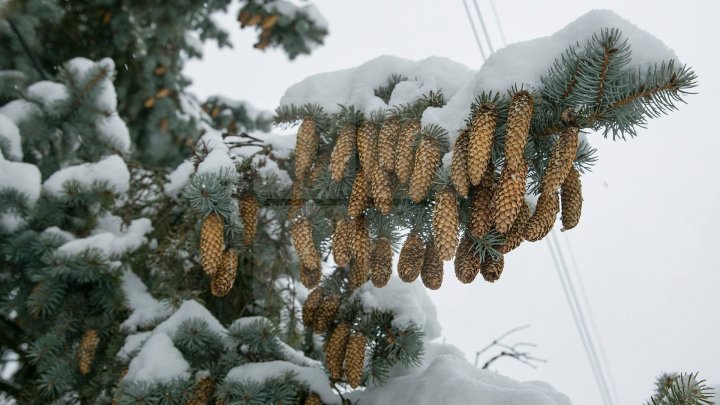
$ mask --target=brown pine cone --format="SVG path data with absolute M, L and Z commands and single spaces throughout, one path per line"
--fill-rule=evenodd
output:
M 342 378 L 343 374 L 343 362 L 346 352 L 346 347 L 350 333 L 350 325 L 344 322 L 338 325 L 330 334 L 325 349 L 325 360 L 331 379 L 338 380 Z
M 369 265 L 369 262 L 371 250 L 371 244 L 367 222 L 367 218 L 363 215 L 353 220 L 353 229 L 352 238 L 350 241 L 350 249 L 353 256 L 357 261 Z
M 429 289 L 436 290 L 441 287 L 443 279 L 443 262 L 433 241 L 426 246 L 422 270 L 421 271 L 421 278 L 424 285 Z
M 257 200 L 253 194 L 242 198 L 239 205 L 240 217 L 243 224 L 243 242 L 245 246 L 251 246 L 256 235 L 259 213 L 259 205 Z
M 565 180 L 561 188 L 561 199 L 562 205 L 561 218 L 563 227 L 562 231 L 568 230 L 573 228 L 578 224 L 581 214 L 583 200 L 582 195 L 580 175 L 576 169 L 572 168 Z
M 520 211 L 512 227 L 504 237 L 505 241 L 498 249 L 499 252 L 505 254 L 518 247 L 524 239 L 523 235 L 527 222 L 530 217 L 530 209 L 527 202 L 523 201 Z
M 433 213 L 433 228 L 434 238 L 438 253 L 441 260 L 450 260 L 454 256 L 458 241 L 459 215 L 455 195 L 448 187 L 437 193 L 436 198 L 436 202 Z
M 320 267 L 316 268 L 308 268 L 300 264 L 299 274 L 301 282 L 306 288 L 311 289 L 316 287 L 319 285 L 322 275 L 322 271 Z
M 304 405 L 323 405 L 321 400 L 318 394 L 314 393 L 310 393 L 305 400 Z
M 414 164 L 408 193 L 414 203 L 418 203 L 424 199 L 430 188 L 435 177 L 438 167 L 441 162 L 442 153 L 437 139 L 425 135 L 421 140 L 415 154 Z
M 353 222 L 345 219 L 344 219 L 337 222 L 332 238 L 332 252 L 335 263 L 339 266 L 346 266 L 350 261 L 351 256 L 350 243 L 354 231 Z
M 98 331 L 94 329 L 88 329 L 82 336 L 78 350 L 78 366 L 81 374 L 84 375 L 88 374 L 91 370 L 97 348 L 99 341 Z
M 313 323 L 317 310 L 322 302 L 324 292 L 323 288 L 319 287 L 320 288 L 316 288 L 309 293 L 302 307 L 302 322 L 305 327 L 311 327 Z
M 513 96 L 509 107 L 506 128 L 505 153 L 505 158 L 506 166 L 513 169 L 517 169 L 525 166 L 524 153 L 531 121 L 533 108 L 533 98 L 528 92 L 523 90 L 517 93 Z
M 556 217 L 559 211 L 559 198 L 556 192 L 545 192 L 540 195 L 537 203 L 535 211 L 526 224 L 523 237 L 529 241 L 538 241 L 547 235 L 550 231 L 555 223 Z
M 388 282 L 392 273 L 392 259 L 393 255 L 391 243 L 387 238 L 379 238 L 372 252 L 370 258 L 370 278 L 374 286 L 380 288 L 385 286 Z
M 304 119 L 298 131 L 296 142 L 295 157 L 295 178 L 299 183 L 303 183 L 307 174 L 316 158 L 319 145 L 319 137 L 316 131 L 316 124 L 313 118 L 308 117 Z
M 335 317 L 342 301 L 338 295 L 332 294 L 334 295 L 325 296 L 315 312 L 315 316 L 313 320 L 313 329 L 315 333 L 325 333 Z
M 200 239 L 200 246 L 203 271 L 208 275 L 212 275 L 222 266 L 222 255 L 224 247 L 224 223 L 222 217 L 216 214 L 212 213 L 205 218 L 202 225 Z
M 489 231 L 493 224 L 493 218 L 492 203 L 493 195 L 495 191 L 494 176 L 492 168 L 489 166 L 482 178 L 480 183 L 472 188 L 472 199 L 469 214 L 469 229 L 472 235 L 476 237 L 481 237 Z
M 195 384 L 190 397 L 184 405 L 205 405 L 209 404 L 212 398 L 214 390 L 215 385 L 213 379 L 209 376 L 204 376 L 198 379 Z
M 489 282 L 493 282 L 497 281 L 500 277 L 502 273 L 504 265 L 504 259 L 503 255 L 497 256 L 499 257 L 494 257 L 488 254 L 484 258 L 481 267 L 481 273 L 484 279 Z
M 349 269 L 348 280 L 349 284 L 348 288 L 353 291 L 359 288 L 368 281 L 370 272 L 370 262 L 359 262 L 356 260 L 352 260 Z
M 373 168 L 376 160 L 375 156 L 377 145 L 377 125 L 369 120 L 365 120 L 360 126 L 357 133 L 357 142 L 358 154 L 361 168 L 363 172 L 368 174 L 372 173 Z M 364 177 L 367 183 L 370 179 L 369 177 Z
M 523 164 L 518 168 L 507 166 L 503 168 L 500 181 L 494 193 L 492 202 L 493 220 L 495 224 L 495 228 L 501 233 L 507 233 L 517 217 L 523 202 L 525 190 L 527 171 L 527 165 L 523 160 Z
M 395 153 L 397 141 L 401 128 L 401 123 L 398 117 L 392 116 L 386 119 L 378 136 L 378 145 L 377 149 L 378 155 L 378 164 L 385 172 L 393 172 L 395 169 Z
M 232 289 L 237 273 L 238 257 L 237 252 L 233 249 L 226 249 L 223 253 L 223 264 L 222 268 L 213 274 L 211 281 L 211 292 L 214 296 L 221 297 L 227 294 Z
M 481 257 L 475 252 L 472 239 L 465 235 L 459 245 L 454 264 L 455 266 L 455 273 L 458 280 L 465 284 L 469 284 L 475 279 L 481 268 Z
M 478 108 L 473 120 L 469 136 L 468 151 L 468 174 L 471 185 L 478 185 L 482 181 L 483 171 L 490 161 L 493 140 L 495 129 L 497 122 L 497 114 L 495 106 L 491 104 L 484 104 Z
M 347 165 L 351 158 L 355 147 L 356 133 L 355 127 L 351 125 L 345 125 L 340 129 L 336 144 L 331 155 L 330 167 L 331 179 L 336 182 L 339 182 L 343 178 Z
M 302 216 L 296 219 L 292 224 L 290 228 L 290 233 L 297 253 L 303 266 L 311 269 L 320 268 L 320 256 L 313 239 L 312 226 L 306 217 Z
M 367 188 L 368 184 L 366 177 L 365 170 L 361 168 L 358 172 L 354 180 L 348 205 L 348 215 L 353 218 L 359 216 L 367 208 L 368 192 Z
M 405 282 L 413 282 L 420 275 L 423 265 L 425 250 L 425 246 L 423 240 L 413 232 L 407 238 L 401 250 L 398 263 L 398 274 L 401 280 Z
M 380 210 L 383 215 L 388 215 L 392 209 L 393 203 L 393 196 L 391 179 L 388 173 L 378 165 L 375 165 L 372 172 L 371 191 L 373 201 L 375 206 Z
M 352 388 L 356 388 L 361 384 L 363 375 L 365 354 L 367 343 L 367 338 L 362 334 L 354 332 L 350 336 L 346 347 L 344 363 L 345 367 L 345 372 L 348 382 Z
M 302 184 L 298 182 L 294 182 L 291 189 L 291 194 L 288 206 L 288 220 L 293 220 L 297 216 L 301 209 L 304 204 L 303 191 Z
M 465 198 L 468 196 L 469 186 L 470 182 L 468 168 L 468 157 L 469 133 L 467 130 L 463 130 L 459 135 L 453 147 L 451 163 L 451 179 L 459 195 Z
M 578 135 L 579 129 L 576 127 L 568 127 L 561 132 L 557 141 L 554 146 L 541 180 L 541 188 L 542 192 L 550 192 L 557 191 L 563 183 L 568 174 L 572 168 L 572 164 L 576 155 L 578 144 Z
M 405 184 L 409 181 L 413 166 L 413 159 L 414 155 L 413 146 L 417 135 L 421 128 L 419 119 L 405 123 L 401 131 L 398 140 L 395 159 L 395 172 L 401 184 Z

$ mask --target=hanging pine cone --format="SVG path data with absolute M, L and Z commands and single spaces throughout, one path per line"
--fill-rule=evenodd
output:
M 458 280 L 465 284 L 469 284 L 475 279 L 481 268 L 481 257 L 475 253 L 472 239 L 466 235 L 459 244 L 457 253 L 455 259 L 455 273 Z
M 335 294 L 324 297 L 320 305 L 315 312 L 315 316 L 313 322 L 313 329 L 315 333 L 322 333 L 326 332 L 329 326 L 335 317 L 340 306 L 341 300 L 338 295 Z
M 468 156 L 469 134 L 468 130 L 463 130 L 459 135 L 453 147 L 451 163 L 451 179 L 459 195 L 465 198 L 468 194 L 470 181 L 469 179 L 468 164 Z
M 364 211 L 367 206 L 368 194 L 367 186 L 368 186 L 365 169 L 361 168 L 357 173 L 353 184 L 348 204 L 348 215 L 353 218 L 359 216 Z
M 352 260 L 349 270 L 348 279 L 349 284 L 348 286 L 351 291 L 353 291 L 359 288 L 368 281 L 370 272 L 370 266 L 369 262 L 359 262 L 356 260 Z
M 217 214 L 212 213 L 205 218 L 202 225 L 200 239 L 200 246 L 203 271 L 208 275 L 212 275 L 222 266 L 222 255 L 224 247 L 224 226 L 223 219 Z
M 185 405 L 205 405 L 209 404 L 214 392 L 214 382 L 212 378 L 208 375 L 198 378 L 193 389 L 189 399 L 185 403 Z
M 436 201 L 433 213 L 433 228 L 434 238 L 438 253 L 441 260 L 450 260 L 454 255 L 458 242 L 459 215 L 455 195 L 448 187 L 437 193 L 436 197 Z
M 316 268 L 308 268 L 300 264 L 299 274 L 301 282 L 306 288 L 311 289 L 316 287 L 319 285 L 322 275 L 322 271 L 320 267 Z
M 421 128 L 419 120 L 413 120 L 405 124 L 400 133 L 397 145 L 395 160 L 395 172 L 401 184 L 406 184 L 408 181 L 412 172 L 413 164 L 413 146 L 416 137 Z
M 370 278 L 374 286 L 380 288 L 385 286 L 388 282 L 392 273 L 392 257 L 393 255 L 391 243 L 388 239 L 383 237 L 378 240 L 370 256 Z
M 513 96 L 509 107 L 506 128 L 505 153 L 505 158 L 506 166 L 510 168 L 517 169 L 525 166 L 524 153 L 532 115 L 533 107 L 533 97 L 526 91 L 520 91 Z
M 425 246 L 423 240 L 412 232 L 407 238 L 401 250 L 398 263 L 398 274 L 401 280 L 405 282 L 413 282 L 420 275 L 423 265 Z
M 223 264 L 222 268 L 213 274 L 211 281 L 211 292 L 214 296 L 221 297 L 227 294 L 233 287 L 237 272 L 238 260 L 237 250 L 232 249 L 227 249 L 222 253 Z
M 436 175 L 437 169 L 441 161 L 441 150 L 437 139 L 425 135 L 421 140 L 415 153 L 414 164 L 410 182 L 409 195 L 414 203 L 418 203 L 424 199 L 428 192 Z
M 538 241 L 547 235 L 550 231 L 555 222 L 557 214 L 559 210 L 559 198 L 556 192 L 545 192 L 540 195 L 537 203 L 535 211 L 526 224 L 523 237 L 529 241 Z
M 561 199 L 562 205 L 561 218 L 563 227 L 562 231 L 568 230 L 573 228 L 578 224 L 581 214 L 582 204 L 583 200 L 582 196 L 580 174 L 576 169 L 572 167 L 561 188 Z
M 357 261 L 367 264 L 369 264 L 371 249 L 371 244 L 367 222 L 367 218 L 364 216 L 357 217 L 353 222 L 353 230 L 352 237 L 350 244 L 351 253 Z
M 503 168 L 500 181 L 493 195 L 492 203 L 493 221 L 497 230 L 501 233 L 507 233 L 517 217 L 523 202 L 527 172 L 527 164 L 523 162 L 519 168 L 515 168 L 508 166 Z
M 557 141 L 554 146 L 541 180 L 541 192 L 553 192 L 560 188 L 571 169 L 576 155 L 578 144 L 578 135 L 579 129 L 576 127 L 568 127 L 561 132 Z
M 288 213 L 288 220 L 292 220 L 299 214 L 300 210 L 304 204 L 302 185 L 298 182 L 294 182 L 291 188 L 291 193 L 289 202 Z
M 364 173 L 371 174 L 375 163 L 374 155 L 376 151 L 377 141 L 377 125 L 369 120 L 365 120 L 360 126 L 357 133 L 357 143 L 358 153 L 361 169 Z M 367 181 L 371 179 L 363 177 Z
M 98 331 L 94 329 L 89 329 L 82 336 L 78 350 L 78 366 L 81 374 L 85 375 L 89 373 L 93 362 L 99 341 Z
M 518 247 L 524 239 L 523 235 L 527 222 L 530 217 L 530 209 L 527 202 L 523 201 L 520 211 L 512 227 L 504 237 L 505 241 L 498 249 L 499 252 L 505 254 Z
M 483 169 L 490 163 L 492 146 L 495 129 L 497 122 L 497 114 L 495 106 L 491 104 L 484 104 L 478 108 L 473 120 L 469 136 L 468 149 L 468 173 L 470 182 L 473 186 L 480 184 L 483 174 Z
M 296 142 L 295 157 L 295 178 L 299 183 L 303 183 L 307 174 L 316 158 L 319 144 L 319 137 L 316 131 L 316 124 L 313 118 L 309 117 L 304 119 L 298 131 Z
M 257 227 L 259 212 L 259 205 L 257 199 L 252 195 L 250 196 L 246 196 L 240 200 L 240 208 L 239 206 L 240 215 L 243 225 L 243 242 L 245 246 L 250 246 L 255 238 Z
M 314 243 L 312 229 L 310 222 L 306 217 L 302 216 L 294 221 L 290 228 L 290 232 L 296 252 L 303 266 L 314 269 L 315 268 L 320 268 L 320 256 Z
M 338 325 L 330 334 L 325 349 L 325 360 L 331 379 L 338 380 L 342 378 L 343 374 L 343 361 L 345 357 L 346 347 L 350 333 L 350 325 L 344 322 Z
M 380 210 L 383 215 L 388 215 L 392 209 L 393 201 L 392 184 L 388 173 L 378 165 L 374 165 L 372 173 L 371 190 L 372 198 L 375 206 Z
M 492 200 L 495 189 L 493 170 L 489 166 L 484 175 L 480 183 L 472 188 L 472 199 L 469 214 L 469 229 L 472 235 L 476 237 L 481 237 L 489 231 L 493 224 Z
M 353 226 L 353 222 L 344 219 L 337 222 L 335 229 L 332 236 L 332 252 L 335 263 L 339 266 L 344 266 L 348 264 L 351 257 L 350 242 L 354 231 Z
M 362 380 L 364 365 L 365 352 L 367 344 L 367 339 L 362 333 L 353 332 L 350 336 L 346 347 L 344 363 L 347 381 L 352 388 L 356 388 L 361 384 Z
M 421 278 L 424 285 L 429 289 L 436 290 L 441 287 L 443 279 L 443 262 L 433 241 L 427 244 L 424 256 L 423 264 L 421 272 Z
M 501 255 L 494 257 L 488 254 L 484 258 L 481 267 L 481 273 L 484 279 L 489 282 L 493 282 L 497 281 L 500 277 L 502 273 L 504 265 L 504 259 L 503 255 Z
M 307 397 L 304 402 L 304 405 L 323 405 L 321 400 L 318 394 L 311 392 Z
M 393 172 L 395 169 L 395 152 L 397 140 L 401 129 L 401 123 L 398 117 L 392 116 L 386 119 L 378 136 L 378 145 L 377 149 L 379 166 L 386 172 Z
M 307 327 L 311 327 L 317 311 L 323 299 L 323 289 L 319 287 L 320 288 L 316 288 L 309 293 L 302 307 L 302 320 L 303 324 Z
M 345 125 L 340 129 L 336 144 L 332 152 L 330 164 L 331 179 L 337 183 L 342 179 L 349 161 L 352 156 L 355 145 L 356 132 L 354 126 L 350 125 Z

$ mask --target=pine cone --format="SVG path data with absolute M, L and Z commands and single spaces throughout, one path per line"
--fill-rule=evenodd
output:
M 298 256 L 303 266 L 311 269 L 320 268 L 320 256 L 314 243 L 313 238 L 312 228 L 310 223 L 306 217 L 302 216 L 294 221 L 290 228 L 290 233 Z
M 315 316 L 313 322 L 313 329 L 315 333 L 322 333 L 326 332 L 329 326 L 334 319 L 340 306 L 341 300 L 338 295 L 335 294 L 324 297 L 320 305 L 315 312 Z
M 233 249 L 227 249 L 222 253 L 223 264 L 222 269 L 218 270 L 212 277 L 211 282 L 211 292 L 214 296 L 221 297 L 227 294 L 232 289 L 237 274 L 238 258 L 237 252 Z
M 348 286 L 351 291 L 353 291 L 359 288 L 368 281 L 370 270 L 370 266 L 369 262 L 359 262 L 356 260 L 352 260 L 349 270 L 348 279 L 349 284 Z
M 481 268 L 481 258 L 474 250 L 472 238 L 465 236 L 459 244 L 457 253 L 455 259 L 455 273 L 458 280 L 465 284 L 469 284 L 475 279 Z
M 310 393 L 307 397 L 304 402 L 304 405 L 323 405 L 321 400 L 318 394 L 314 393 Z
M 468 172 L 470 183 L 477 186 L 482 181 L 483 169 L 486 168 L 491 158 L 491 153 L 494 134 L 497 121 L 497 113 L 494 105 L 490 104 L 483 104 L 477 111 L 473 119 L 469 137 L 468 148 Z
M 507 233 L 517 217 L 523 202 L 527 172 L 527 164 L 523 162 L 520 167 L 511 167 L 507 165 L 503 168 L 499 184 L 494 192 L 492 202 L 493 220 L 495 224 L 495 228 L 501 233 Z
M 421 272 L 421 278 L 424 285 L 429 289 L 436 290 L 441 287 L 443 279 L 443 262 L 440 257 L 435 245 L 434 242 L 430 242 L 426 247 L 425 251 L 423 264 Z
M 98 331 L 94 329 L 89 329 L 84 334 L 81 339 L 78 349 L 78 366 L 81 374 L 85 375 L 89 373 L 93 362 L 99 341 Z
M 378 155 L 378 164 L 385 172 L 393 172 L 395 169 L 395 152 L 397 140 L 401 129 L 401 123 L 398 117 L 392 116 L 385 120 L 378 137 L 378 145 L 377 149 Z
M 424 199 L 428 192 L 436 175 L 437 169 L 441 161 L 441 150 L 439 145 L 437 139 L 425 135 L 421 140 L 415 154 L 414 164 L 410 182 L 409 195 L 414 203 L 418 203 Z
M 357 133 L 357 143 L 358 153 L 361 169 L 364 173 L 372 173 L 375 162 L 375 153 L 377 145 L 377 125 L 369 120 L 365 120 L 360 126 Z M 363 177 L 367 181 L 371 179 Z
M 197 380 L 193 389 L 190 397 L 185 403 L 185 405 L 205 405 L 209 404 L 212 398 L 214 390 L 214 383 L 213 379 L 209 376 L 203 376 Z
M 496 257 L 487 254 L 484 258 L 482 262 L 481 269 L 481 273 L 484 279 L 489 282 L 493 282 L 497 281 L 500 277 L 502 273 L 504 265 L 504 259 L 503 255 Z
M 454 255 L 458 242 L 459 215 L 455 195 L 448 187 L 437 193 L 433 216 L 433 230 L 435 242 L 439 256 L 441 260 L 450 260 Z
M 367 218 L 364 216 L 357 217 L 353 222 L 353 230 L 352 237 L 350 244 L 351 253 L 357 261 L 365 265 L 369 265 L 369 262 L 371 250 L 371 244 L 367 222 Z
M 568 127 L 561 132 L 557 141 L 553 148 L 541 181 L 541 192 L 550 192 L 557 191 L 563 183 L 568 174 L 572 168 L 572 164 L 576 155 L 578 144 L 578 135 L 579 129 L 576 127 Z
M 400 133 L 397 145 L 395 160 L 395 172 L 401 184 L 406 184 L 408 181 L 412 172 L 413 164 L 413 146 L 416 137 L 421 128 L 419 119 L 405 124 Z
M 304 203 L 302 185 L 298 182 L 294 182 L 291 189 L 291 194 L 289 202 L 288 213 L 288 220 L 293 220 L 298 214 Z
M 295 157 L 295 178 L 299 183 L 303 183 L 307 174 L 316 158 L 319 145 L 319 137 L 316 131 L 316 124 L 313 118 L 308 117 L 304 119 L 298 131 L 296 142 Z
M 244 227 L 243 230 L 243 234 L 244 246 L 251 246 L 256 235 L 259 212 L 259 205 L 255 196 L 246 196 L 240 200 L 240 216 Z
M 459 135 L 453 147 L 451 163 L 451 179 L 459 195 L 465 198 L 468 196 L 469 187 L 468 156 L 469 134 L 468 130 L 463 130 Z
M 561 218 L 563 227 L 562 231 L 568 230 L 573 228 L 578 224 L 581 214 L 582 204 L 583 200 L 582 196 L 580 174 L 576 169 L 572 167 L 561 188 L 561 199 L 562 205 Z
M 540 195 L 537 203 L 535 211 L 530 218 L 527 223 L 524 230 L 524 238 L 529 241 L 538 241 L 547 235 L 550 231 L 555 222 L 557 214 L 559 210 L 559 198 L 556 192 L 545 192 Z
M 480 183 L 472 188 L 472 200 L 469 213 L 469 229 L 471 234 L 476 237 L 481 237 L 489 231 L 493 224 L 492 199 L 495 191 L 494 176 L 492 168 L 488 167 L 484 174 Z
M 412 232 L 407 238 L 401 250 L 398 263 L 398 274 L 401 280 L 405 282 L 413 282 L 419 276 L 423 266 L 423 262 L 425 247 L 423 240 Z
M 388 215 L 392 209 L 393 203 L 393 197 L 392 186 L 389 174 L 378 165 L 374 165 L 371 184 L 372 198 L 375 206 L 380 210 L 383 215 Z
M 367 188 L 368 184 L 365 173 L 366 173 L 362 167 L 357 173 L 352 188 L 350 198 L 348 204 L 348 215 L 353 218 L 359 216 L 364 211 L 367 206 L 368 194 Z
M 223 219 L 217 214 L 212 213 L 207 216 L 202 225 L 200 239 L 200 245 L 202 264 L 204 272 L 209 275 L 213 275 L 221 266 L 222 262 L 222 255 L 224 247 L 224 226 Z
M 316 288 L 309 293 L 302 307 L 302 320 L 303 324 L 307 327 L 311 327 L 313 323 L 316 313 L 323 299 L 323 288 L 319 287 L 320 288 Z
M 340 129 L 336 144 L 332 152 L 330 165 L 331 179 L 336 182 L 338 182 L 342 179 L 349 161 L 352 156 L 355 143 L 356 134 L 354 126 L 346 125 Z
M 519 213 L 512 227 L 504 237 L 505 240 L 503 245 L 498 248 L 498 252 L 505 254 L 518 247 L 524 239 L 523 235 L 528 220 L 530 216 L 530 210 L 527 202 L 523 202 Z
M 325 349 L 325 360 L 331 379 L 338 380 L 342 378 L 343 374 L 343 362 L 346 352 L 346 347 L 350 333 L 350 325 L 344 322 L 338 325 L 330 334 Z
M 392 273 L 392 261 L 393 253 L 391 243 L 387 238 L 379 238 L 372 252 L 370 258 L 370 278 L 374 286 L 380 288 L 385 286 L 388 282 Z
M 517 169 L 525 166 L 524 153 L 531 121 L 533 108 L 533 97 L 526 91 L 520 91 L 513 96 L 509 107 L 506 128 L 505 153 L 505 158 L 506 166 L 512 169 Z
M 320 267 L 316 268 L 308 268 L 300 264 L 299 274 L 301 282 L 306 288 L 311 289 L 316 287 L 319 285 L 322 275 L 322 271 Z
M 332 252 L 335 263 L 339 266 L 344 266 L 348 264 L 351 258 L 350 243 L 354 231 L 353 222 L 344 219 L 337 222 L 332 238 Z
M 350 336 L 346 347 L 344 363 L 347 380 L 352 388 L 356 388 L 361 384 L 363 374 L 365 353 L 367 342 L 367 338 L 362 334 L 354 332 Z

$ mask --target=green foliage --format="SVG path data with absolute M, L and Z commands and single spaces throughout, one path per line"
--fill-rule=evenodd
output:
M 712 394 L 712 389 L 705 384 L 705 380 L 697 380 L 697 373 L 689 373 L 677 374 L 674 373 L 670 374 L 663 374 L 658 377 L 655 384 L 657 389 L 654 394 L 645 405 L 708 405 L 715 403 L 711 400 L 716 396 Z

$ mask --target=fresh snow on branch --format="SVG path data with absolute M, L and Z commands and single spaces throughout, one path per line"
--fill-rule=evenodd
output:
M 119 155 L 111 155 L 96 163 L 86 163 L 62 169 L 52 174 L 43 184 L 43 190 L 51 195 L 60 196 L 64 193 L 64 184 L 69 181 L 76 181 L 82 186 L 89 187 L 94 184 L 104 182 L 111 187 L 118 193 L 124 193 L 129 190 L 130 174 L 124 161 Z
M 87 237 L 73 240 L 66 243 L 59 247 L 57 251 L 64 254 L 73 255 L 78 254 L 88 249 L 96 249 L 102 252 L 109 258 L 116 258 L 126 253 L 134 251 L 147 242 L 147 238 L 145 235 L 153 230 L 153 228 L 150 220 L 146 218 L 137 219 L 132 221 L 126 229 L 122 229 L 120 217 L 103 217 L 98 219 L 98 226 L 95 230 L 96 233 Z
M 130 362 L 125 380 L 130 381 L 168 382 L 174 379 L 189 378 L 189 374 L 190 366 L 184 358 L 179 350 L 174 346 L 172 341 L 168 335 L 164 333 L 155 333 L 145 343 L 143 347 L 135 358 Z
M 5 188 L 13 189 L 23 194 L 28 198 L 28 202 L 32 205 L 37 201 L 40 195 L 41 183 L 41 174 L 38 168 L 33 164 L 9 161 L 4 159 L 2 153 L 0 153 L 0 189 Z
M 21 161 L 23 157 L 23 154 L 19 129 L 15 123 L 6 116 L 0 113 L 0 151 L 7 155 L 7 159 L 17 161 Z
M 168 302 L 158 300 L 148 293 L 147 288 L 140 278 L 130 270 L 126 270 L 123 274 L 122 283 L 122 289 L 125 296 L 127 305 L 132 311 L 131 315 L 121 325 L 129 330 L 135 331 L 140 327 L 144 327 L 155 321 L 167 318 L 172 312 L 172 308 Z

